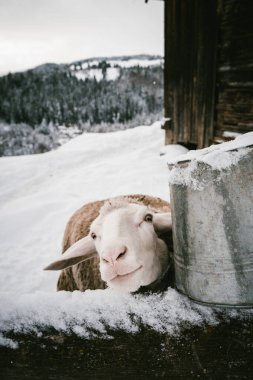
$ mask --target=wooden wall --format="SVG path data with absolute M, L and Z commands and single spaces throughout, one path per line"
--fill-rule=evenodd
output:
M 237 132 L 247 132 L 253 130 L 253 20 L 253 0 L 220 0 L 218 9 L 219 25 L 219 42 L 217 72 L 217 98 L 215 128 L 215 138 L 223 135 L 224 131 Z
M 224 131 L 243 132 L 253 130 L 252 117 L 252 98 L 253 80 L 252 76 L 253 64 L 253 24 L 251 20 L 253 13 L 253 1 L 249 0 L 165 0 L 165 114 L 166 144 L 173 143 L 180 143 L 188 146 L 201 148 L 221 139 Z

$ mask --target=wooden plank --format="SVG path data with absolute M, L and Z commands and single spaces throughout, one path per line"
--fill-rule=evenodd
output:
M 10 335 L 19 342 L 19 349 L 0 347 L 0 371 L 2 380 L 39 379 L 60 379 L 64 380 L 87 379 L 168 379 L 252 379 L 253 367 L 253 330 L 252 317 L 247 320 L 225 320 L 217 325 L 207 325 L 200 327 L 184 326 L 176 336 L 166 333 L 159 333 L 144 327 L 135 335 L 118 330 L 110 331 L 111 339 L 103 339 L 102 335 L 96 338 L 84 339 L 70 332 L 66 333 L 49 330 L 40 331 L 40 334 L 18 334 L 14 332 Z
M 213 135 L 214 104 L 214 100 L 216 65 L 216 37 L 217 33 L 216 12 L 216 1 L 212 0 L 207 0 L 204 2 L 200 0 L 172 0 L 165 2 L 165 98 L 164 102 L 165 110 L 165 118 L 169 117 L 173 120 L 170 127 L 166 132 L 166 143 L 173 143 L 194 144 L 200 148 L 208 145 L 210 139 Z
M 253 26 L 252 22 L 253 4 L 252 0 L 219 0 L 220 10 L 221 8 L 219 30 L 219 60 L 217 68 L 217 99 L 216 110 L 215 135 L 219 135 L 223 131 L 228 131 L 244 133 L 253 130 Z

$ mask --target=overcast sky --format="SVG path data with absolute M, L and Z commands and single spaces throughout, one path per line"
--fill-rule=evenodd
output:
M 65 63 L 80 59 L 98 56 L 127 55 L 145 53 L 163 55 L 163 1 L 151 0 L 146 5 L 144 0 L 0 0 L 0 74 L 22 70 L 47 62 Z

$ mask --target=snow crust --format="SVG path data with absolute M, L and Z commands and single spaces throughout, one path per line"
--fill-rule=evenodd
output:
M 192 304 L 189 300 L 172 289 L 160 294 L 136 295 L 118 293 L 109 289 L 104 290 L 88 291 L 82 293 L 77 291 L 73 292 L 64 292 L 54 293 L 39 291 L 32 294 L 23 294 L 18 298 L 10 297 L 10 293 L 1 293 L 0 330 L 5 333 L 12 330 L 16 332 L 38 332 L 40 327 L 46 328 L 51 327 L 59 331 L 73 332 L 86 338 L 102 335 L 109 338 L 108 328 L 121 330 L 132 333 L 139 331 L 140 323 L 157 331 L 175 334 L 179 331 L 180 324 L 189 322 L 193 325 L 200 325 L 207 321 L 217 324 L 217 319 L 213 310 L 200 305 Z
M 198 150 L 193 150 L 183 155 L 168 160 L 168 164 L 170 169 L 169 180 L 169 184 L 175 184 L 189 186 L 195 190 L 203 190 L 209 183 L 204 180 L 193 177 L 198 167 L 198 163 L 203 163 L 209 165 L 212 169 L 220 172 L 217 176 L 217 180 L 220 180 L 223 176 L 228 174 L 231 166 L 235 165 L 245 156 L 249 153 L 250 149 L 249 147 L 253 145 L 253 131 L 245 134 L 240 135 L 231 141 L 216 145 L 213 145 L 207 148 Z M 181 164 L 185 163 L 185 165 Z
M 11 329 L 17 332 L 39 332 L 41 328 L 52 327 L 59 331 L 70 331 L 87 338 L 97 333 L 108 338 L 107 328 L 118 329 L 134 333 L 138 331 L 140 322 L 158 331 L 176 334 L 184 321 L 193 325 L 209 322 L 218 323 L 213 310 L 202 306 L 197 306 L 171 288 L 159 295 L 137 295 L 121 294 L 108 290 L 103 290 L 80 292 L 55 292 L 59 272 L 46 272 L 42 269 L 61 254 L 61 242 L 65 226 L 72 213 L 87 202 L 125 194 L 143 193 L 169 200 L 167 161 L 166 156 L 158 155 L 164 144 L 164 134 L 158 122 L 151 127 L 143 126 L 123 131 L 103 134 L 84 134 L 75 138 L 55 151 L 37 155 L 10 157 L 1 157 L 0 162 L 0 339 L 0 344 L 16 349 L 17 343 L 9 339 L 6 335 Z M 174 156 L 181 153 L 181 147 L 173 151 Z

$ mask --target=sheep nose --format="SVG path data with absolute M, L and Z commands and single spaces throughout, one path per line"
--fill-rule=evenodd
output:
M 106 262 L 114 264 L 116 261 L 125 255 L 127 251 L 127 247 L 125 246 L 119 246 L 121 247 L 116 247 L 107 251 L 102 254 L 102 259 Z

